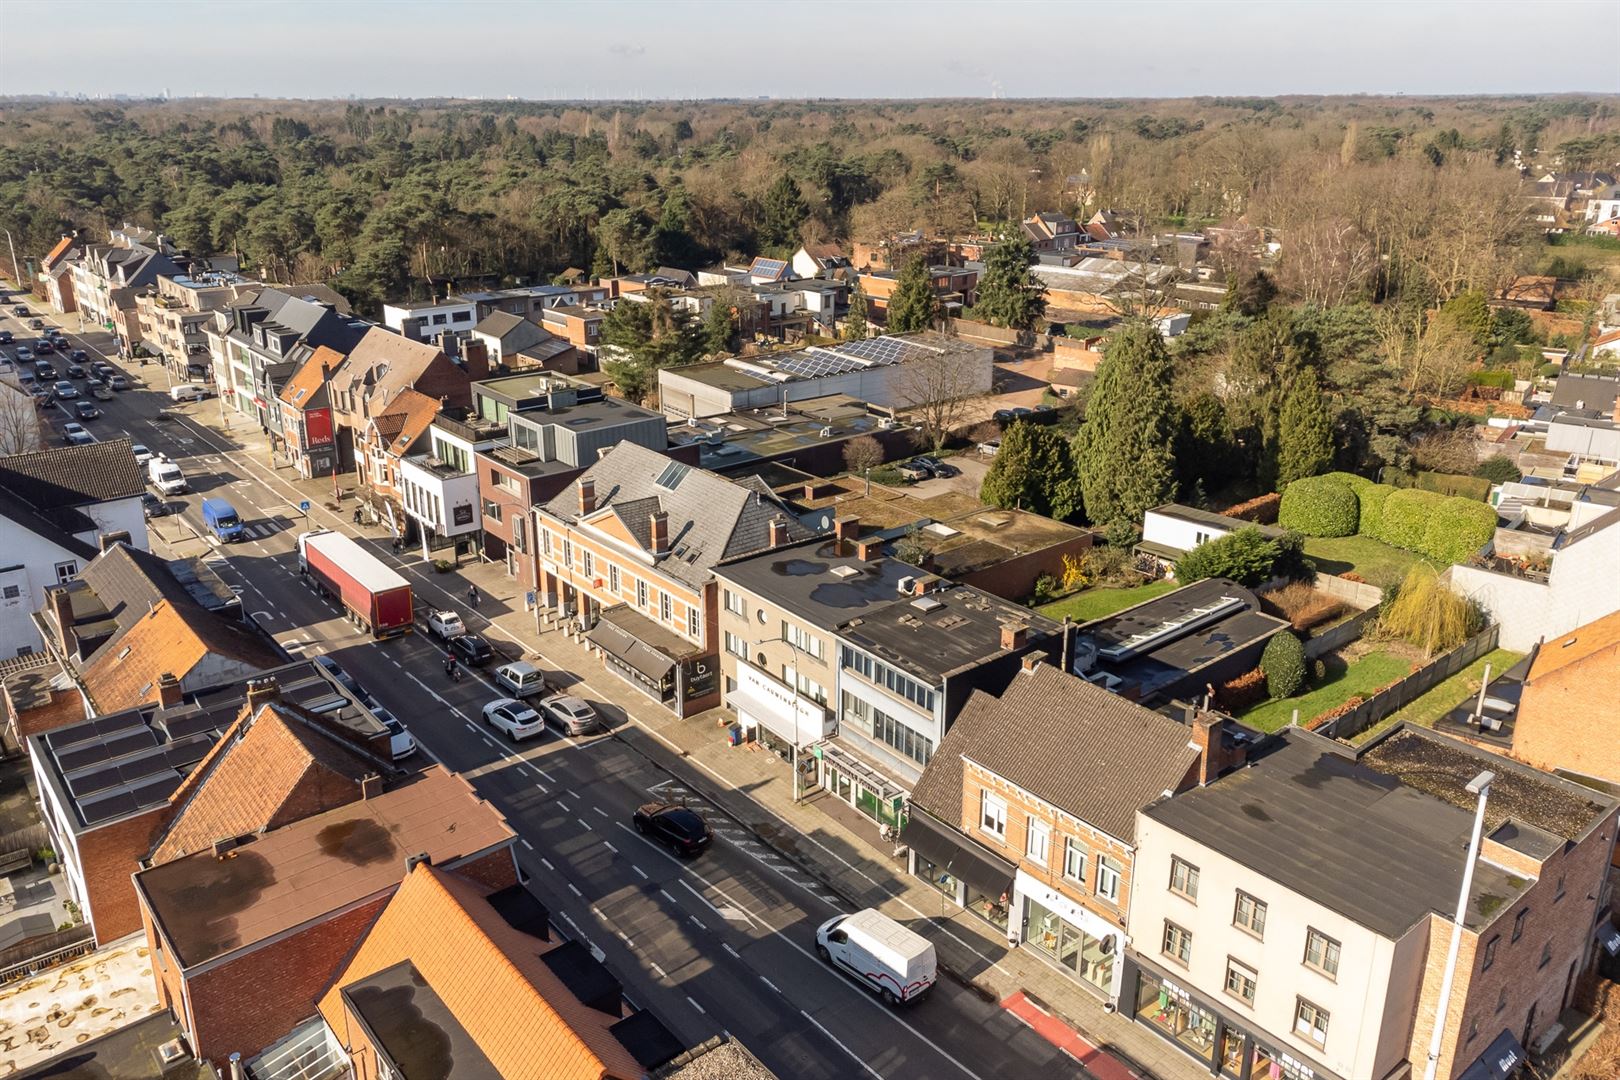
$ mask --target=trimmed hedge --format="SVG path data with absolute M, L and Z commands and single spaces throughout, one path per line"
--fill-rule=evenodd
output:
M 1375 538 L 1393 546 L 1412 551 L 1422 551 L 1430 519 L 1445 497 L 1432 492 L 1412 488 L 1393 491 L 1384 502 L 1379 531 Z
M 1314 537 L 1341 537 L 1355 534 L 1358 522 L 1358 501 L 1354 490 L 1344 482 L 1328 475 L 1300 479 L 1289 484 L 1283 495 L 1278 516 L 1278 525 Z
M 1458 496 L 1482 502 L 1488 498 L 1492 481 L 1481 477 L 1420 471 L 1415 476 L 1415 487 L 1449 496 Z
M 1267 690 L 1271 699 L 1281 699 L 1293 696 L 1303 684 L 1305 675 L 1305 658 L 1303 646 L 1294 634 L 1286 630 L 1273 636 L 1267 643 L 1262 654 L 1260 666 L 1266 677 Z
M 1359 532 L 1370 537 L 1378 538 L 1381 532 L 1385 505 L 1388 499 L 1397 489 L 1389 485 L 1372 483 L 1363 491 L 1357 493 L 1360 500 Z
M 1438 561 L 1453 564 L 1464 562 L 1493 538 L 1497 519 L 1495 510 L 1487 504 L 1463 497 L 1446 498 L 1433 510 L 1425 530 L 1421 552 Z

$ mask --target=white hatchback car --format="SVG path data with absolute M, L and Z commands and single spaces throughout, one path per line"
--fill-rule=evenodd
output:
M 513 742 L 542 735 L 545 729 L 545 722 L 533 708 L 523 702 L 509 698 L 500 698 L 487 704 L 483 710 L 484 720 L 492 727 L 507 734 Z
M 466 633 L 464 622 L 458 613 L 448 610 L 439 610 L 431 613 L 427 621 L 430 632 L 442 641 L 448 641 Z

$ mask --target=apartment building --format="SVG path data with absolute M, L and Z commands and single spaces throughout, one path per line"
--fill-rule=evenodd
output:
M 899 826 L 904 804 L 952 722 L 975 689 L 999 692 L 1015 676 L 1024 653 L 1056 657 L 1061 629 L 1056 623 L 980 590 L 952 583 L 882 554 L 882 536 L 862 537 L 859 520 L 816 510 L 804 518 L 811 530 L 833 529 L 833 534 L 727 561 L 714 571 L 720 585 L 720 664 L 728 702 L 753 736 L 784 753 L 814 748 L 806 777 L 882 825 Z
M 234 302 L 212 313 L 212 320 L 205 328 L 215 386 L 225 405 L 270 434 L 279 444 L 282 430 L 278 400 L 283 385 L 317 348 L 324 346 L 345 356 L 364 335 L 369 325 L 346 314 L 346 304 L 340 306 L 336 294 L 317 286 L 247 289 Z
M 85 245 L 79 257 L 72 261 L 72 290 L 75 301 L 86 319 L 114 332 L 121 355 L 131 355 L 135 347 L 144 341 L 136 304 L 138 294 L 164 277 L 182 274 L 182 267 L 170 256 L 174 253 L 161 236 L 155 237 L 143 230 L 132 230 L 127 226 L 122 230 L 112 230 L 109 244 Z
M 1620 612 L 1615 612 L 1541 645 L 1530 659 L 1510 730 L 1512 755 L 1530 765 L 1569 776 L 1620 785 L 1620 665 Z
M 945 736 L 911 796 L 909 817 L 900 837 L 910 848 L 910 871 L 951 900 L 1001 929 L 1010 943 L 1035 951 L 1102 1001 L 1117 1003 L 1123 985 L 1127 919 L 1135 879 L 1136 811 L 1170 793 L 1203 783 L 1242 761 L 1245 737 L 1226 719 L 1202 713 L 1183 723 L 1146 709 L 1066 673 L 1030 653 L 1019 673 L 999 696 L 976 690 Z
M 388 329 L 412 341 L 437 344 L 445 333 L 463 336 L 471 332 L 477 319 L 475 303 L 464 298 L 445 298 L 447 299 L 412 303 L 383 304 L 383 323 Z
M 556 618 L 576 620 L 610 669 L 681 717 L 720 703 L 716 568 L 721 563 L 782 546 L 811 534 L 762 482 L 738 483 L 675 460 L 651 449 L 627 441 L 612 448 L 534 513 L 543 606 Z
M 309 479 L 332 475 L 338 470 L 342 456 L 337 441 L 328 387 L 330 378 L 344 360 L 344 355 L 324 345 L 312 350 L 281 387 L 277 400 L 277 414 L 284 453 L 302 478 Z
M 233 272 L 199 269 L 193 272 L 159 277 L 135 297 L 135 308 L 145 347 L 156 355 L 178 378 L 212 381 L 207 329 L 212 322 L 212 313 L 223 308 L 259 284 Z
M 1519 1057 L 1556 1023 L 1580 973 L 1591 964 L 1611 905 L 1605 877 L 1615 840 L 1617 800 L 1432 732 L 1402 726 L 1360 751 L 1293 727 L 1251 749 L 1245 766 L 1209 784 L 1160 801 L 1138 813 L 1136 867 L 1121 1011 L 1181 1049 L 1210 1071 L 1252 1080 L 1279 1075 L 1310 1080 L 1375 1080 L 1425 1068 L 1477 800 L 1466 788 L 1481 772 L 1493 772 L 1480 855 L 1464 912 L 1457 973 L 1443 1021 L 1437 1076 L 1451 1080 L 1505 1054 Z

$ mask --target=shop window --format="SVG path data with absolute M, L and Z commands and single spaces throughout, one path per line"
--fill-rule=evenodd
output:
M 1043 951 L 1064 967 L 1105 992 L 1112 988 L 1114 957 L 1113 940 L 1095 938 L 1031 898 L 1028 902 L 1028 943 Z
M 1265 927 L 1267 908 L 1265 903 L 1239 890 L 1236 897 L 1234 924 L 1263 940 Z
M 916 860 L 916 876 L 954 901 L 957 896 L 957 879 L 946 870 L 919 856 Z
M 1195 1006 L 1185 991 L 1166 980 L 1161 980 L 1144 972 L 1139 975 L 1135 1014 L 1138 1019 L 1173 1039 L 1205 1062 L 1214 1062 L 1216 1020 L 1214 1014 Z
M 1329 1013 L 1303 998 L 1298 998 L 1296 1005 L 1296 1014 L 1294 1024 L 1294 1033 L 1319 1047 L 1324 1047 L 1329 1025 Z
M 1198 868 L 1179 858 L 1173 857 L 1172 862 L 1169 887 L 1172 892 L 1192 901 L 1196 901 L 1198 889 L 1199 873 Z
M 1336 977 L 1339 969 L 1340 944 L 1315 929 L 1309 929 L 1304 961 L 1306 965 L 1330 977 Z

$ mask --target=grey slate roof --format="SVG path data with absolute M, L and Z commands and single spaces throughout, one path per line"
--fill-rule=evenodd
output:
M 0 486 L 42 512 L 66 506 L 78 506 L 140 496 L 145 487 L 128 438 L 123 438 L 76 446 L 58 447 L 0 458 Z
M 961 821 L 961 758 L 970 759 L 1042 800 L 1123 841 L 1134 841 L 1136 811 L 1178 788 L 1198 757 L 1188 727 L 1044 663 L 1032 671 L 1021 671 L 999 698 L 976 690 L 942 740 L 911 800 L 952 823 Z
M 618 514 L 644 549 L 648 548 L 649 515 L 659 509 L 667 514 L 670 553 L 657 562 L 661 572 L 695 587 L 707 582 L 715 564 L 768 549 L 770 521 L 779 518 L 788 524 L 788 540 L 804 539 L 812 535 L 781 503 L 719 475 L 675 462 L 664 454 L 624 441 L 587 469 L 544 507 L 552 517 L 574 524 L 580 523 L 578 487 L 580 480 L 589 479 L 594 485 L 597 513 L 605 509 Z
M 238 609 L 238 603 L 224 603 L 215 590 L 197 580 L 197 567 L 186 561 L 170 562 L 157 555 L 123 544 L 114 544 L 80 571 L 79 577 L 103 603 L 121 631 L 139 621 L 154 603 L 165 599 L 186 615 L 187 619 L 217 617 L 219 608 Z M 176 568 L 193 583 L 182 581 L 171 567 Z
M 59 548 L 86 561 L 96 558 L 98 550 L 95 546 L 78 539 L 54 521 L 37 511 L 27 503 L 11 494 L 4 486 L 0 484 L 0 517 L 11 521 L 20 527 L 54 544 Z

